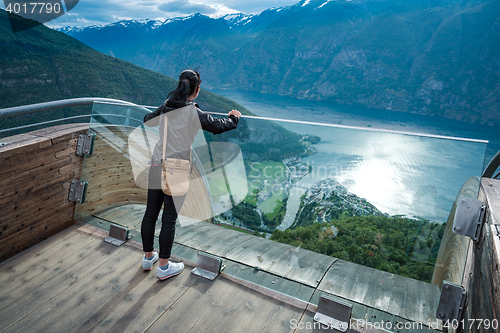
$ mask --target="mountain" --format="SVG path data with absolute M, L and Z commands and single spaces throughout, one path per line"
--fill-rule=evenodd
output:
M 499 1 L 470 0 L 330 0 L 302 0 L 292 6 L 269 9 L 257 15 L 233 14 L 217 19 L 198 14 L 154 24 L 157 28 L 148 30 L 146 23 L 139 25 L 129 21 L 101 27 L 66 32 L 103 53 L 111 54 L 143 67 L 172 76 L 184 67 L 200 68 L 208 87 L 228 87 L 314 100 L 324 100 L 337 103 L 405 111 L 487 124 L 500 124 L 500 77 L 500 31 L 499 27 L 500 5 Z M 116 31 L 120 38 L 110 36 L 110 31 Z
M 153 71 L 144 69 L 125 61 L 102 54 L 77 40 L 64 34 L 40 25 L 33 28 L 15 33 L 12 32 L 6 12 L 0 9 L 0 92 L 0 108 L 78 97 L 99 97 L 120 99 L 144 105 L 160 105 L 177 85 L 176 80 Z M 202 89 L 197 101 L 203 110 L 226 112 L 235 108 L 249 115 L 247 110 L 233 101 Z M 10 118 L 2 120 L 1 128 L 47 120 L 48 113 L 40 113 L 30 116 Z M 90 111 L 81 107 L 56 112 L 52 117 L 58 118 L 83 113 L 87 115 Z M 20 26 L 30 21 L 19 17 Z M 154 28 L 154 23 L 149 25 L 150 30 Z
M 145 105 L 160 105 L 177 85 L 177 80 L 118 59 L 102 54 L 71 37 L 41 25 L 15 33 L 10 28 L 6 12 L 0 10 L 0 89 L 0 108 L 77 97 L 99 97 L 119 99 Z M 237 141 L 248 164 L 256 159 L 280 161 L 284 158 L 299 155 L 305 152 L 301 135 L 289 131 L 274 122 L 241 119 L 237 130 L 221 134 L 216 137 L 206 132 L 207 141 Z M 4 119 L 0 124 L 1 129 L 78 115 L 90 114 L 90 107 L 82 106 Z M 247 109 L 231 100 L 202 89 L 196 100 L 202 110 L 225 112 L 236 109 L 247 115 L 252 115 Z M 19 26 L 30 26 L 30 21 L 17 16 Z M 153 28 L 154 23 L 148 26 Z

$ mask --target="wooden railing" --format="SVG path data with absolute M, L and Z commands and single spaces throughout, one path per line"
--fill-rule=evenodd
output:
M 88 124 L 63 125 L 5 138 L 0 141 L 5 144 L 0 149 L 0 262 L 63 230 L 74 223 L 75 204 L 68 201 L 69 185 L 72 180 L 79 179 L 82 167 L 83 159 L 75 154 L 78 134 L 88 132 Z
M 4 144 L 0 150 L 0 262 L 36 244 L 73 224 L 75 219 L 82 219 L 107 208 L 129 203 L 146 203 L 147 190 L 138 187 L 135 183 L 127 152 L 127 134 L 132 129 L 125 127 L 115 127 L 110 130 L 115 134 L 113 140 L 97 135 L 93 156 L 86 158 L 83 170 L 84 158 L 76 155 L 76 147 L 78 135 L 88 132 L 89 124 L 72 124 L 51 127 L 24 134 L 8 137 L 1 140 Z M 213 214 L 209 193 L 198 169 L 194 167 L 191 186 L 180 214 L 199 220 L 212 221 Z M 89 183 L 85 203 L 78 205 L 78 212 L 75 217 L 75 203 L 68 200 L 70 184 L 72 180 L 85 180 Z

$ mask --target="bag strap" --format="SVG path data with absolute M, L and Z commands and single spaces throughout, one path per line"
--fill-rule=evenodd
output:
M 165 161 L 166 146 L 167 136 L 167 128 L 168 118 L 165 114 L 164 124 L 163 141 L 163 148 L 162 165 Z M 191 164 L 192 158 L 192 151 L 191 153 L 192 148 L 190 146 L 189 150 L 190 154 L 189 160 L 189 164 Z
M 163 141 L 163 148 L 162 161 L 162 165 L 164 165 L 165 161 L 166 146 L 167 136 L 167 126 L 168 118 L 165 114 L 164 119 L 164 124 Z

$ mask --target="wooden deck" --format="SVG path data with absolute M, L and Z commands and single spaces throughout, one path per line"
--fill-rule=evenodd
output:
M 74 226 L 2 263 L 0 267 L 0 332 L 34 331 L 43 332 L 293 332 L 290 320 L 312 322 L 312 312 L 293 306 L 248 288 L 222 276 L 213 282 L 190 274 L 191 266 L 187 266 L 179 276 L 163 281 L 156 280 L 155 271 L 144 272 L 141 266 L 142 252 L 133 240 L 118 248 L 102 241 L 107 234 L 101 229 L 83 223 Z
M 107 232 L 91 224 L 79 223 L 0 264 L 0 332 L 24 332 L 28 331 L 45 332 L 264 332 L 333 332 L 314 325 L 313 316 L 316 310 L 316 305 L 287 295 L 288 289 L 301 290 L 303 298 L 319 297 L 321 291 L 312 289 L 293 281 L 275 276 L 237 263 L 225 262 L 229 267 L 213 282 L 190 273 L 194 263 L 176 256 L 171 257 L 175 261 L 183 261 L 187 266 L 179 276 L 163 281 L 156 279 L 155 270 L 144 272 L 141 266 L 142 252 L 140 243 L 130 240 L 120 248 L 104 242 Z M 407 322 L 364 305 L 363 317 L 370 322 Z M 245 271 L 256 280 L 239 278 L 235 273 Z M 424 326 L 421 330 L 397 330 L 397 332 L 432 332 Z M 360 329 L 347 332 L 382 332 L 380 329 Z M 354 306 L 358 313 L 362 308 Z
M 255 286 L 295 299 L 307 304 L 317 304 L 320 295 L 325 294 L 340 301 L 353 305 L 352 318 L 373 322 L 379 320 L 389 321 L 395 325 L 399 322 L 413 322 L 424 323 L 435 322 L 435 312 L 440 294 L 438 286 L 412 279 L 399 276 L 317 253 L 283 244 L 247 234 L 180 216 L 176 229 L 176 238 L 172 253 L 188 261 L 195 262 L 198 251 L 207 252 L 222 258 L 226 266 L 224 277 L 235 277 L 239 280 L 248 282 Z M 108 209 L 84 220 L 107 230 L 111 222 L 126 226 L 131 229 L 131 238 L 140 242 L 140 225 L 145 209 L 145 205 L 129 204 Z M 157 237 L 161 223 L 157 221 Z M 424 327 L 420 332 L 431 331 Z

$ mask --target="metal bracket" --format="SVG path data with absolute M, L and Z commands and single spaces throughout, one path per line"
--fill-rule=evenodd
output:
M 80 134 L 78 139 L 76 151 L 76 155 L 81 156 L 92 156 L 94 147 L 95 135 L 96 134 L 88 132 L 87 134 Z
M 129 233 L 129 229 L 124 227 L 112 224 L 111 223 L 109 232 L 109 236 L 104 239 L 104 241 L 110 243 L 114 245 L 119 246 L 125 243 L 128 237 Z
M 460 321 L 462 317 L 465 308 L 467 293 L 464 288 L 460 285 L 455 284 L 447 281 L 443 281 L 440 297 L 439 303 L 437 308 L 436 317 L 444 321 L 450 321 L 456 320 Z
M 453 225 L 453 232 L 461 235 L 471 237 L 476 243 L 480 236 L 481 228 L 483 224 L 484 220 L 485 211 L 485 207 L 480 200 L 464 197 L 460 197 L 458 203 L 457 208 L 455 214 Z
M 69 201 L 74 202 L 80 203 L 84 203 L 85 201 L 86 192 L 88 183 L 85 181 L 74 180 L 71 182 L 69 196 Z
M 351 305 L 334 300 L 322 294 L 319 299 L 317 310 L 316 314 L 314 316 L 314 320 L 336 331 L 341 332 L 346 332 L 349 327 L 350 320 L 352 311 L 352 305 Z
M 225 267 L 222 263 L 222 259 L 209 254 L 203 253 L 198 252 L 197 257 L 197 262 L 196 266 L 192 271 L 193 274 L 206 278 L 210 280 L 214 280 L 220 273 Z

